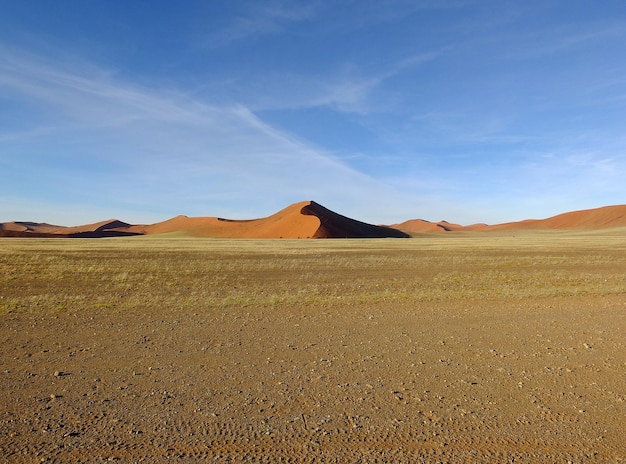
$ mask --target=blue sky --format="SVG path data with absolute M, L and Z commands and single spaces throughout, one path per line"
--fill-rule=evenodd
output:
M 0 0 L 0 221 L 29 220 L 71 225 L 115 217 L 133 223 L 157 222 L 179 214 L 247 218 L 267 216 L 296 201 L 314 200 L 337 212 L 372 223 L 393 223 L 412 218 L 442 219 L 465 224 L 541 218 L 572 210 L 626 203 L 626 2 L 620 1 L 389 0 L 385 1 L 170 1 Z

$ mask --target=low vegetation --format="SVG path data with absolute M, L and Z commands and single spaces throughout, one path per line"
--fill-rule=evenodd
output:
M 330 306 L 379 302 L 484 299 L 616 294 L 626 292 L 626 244 L 620 236 L 597 236 L 550 234 L 509 237 L 478 234 L 451 238 L 432 237 L 410 240 L 324 240 L 312 241 L 121 238 L 90 240 L 3 239 L 0 251 L 0 265 L 5 271 L 0 276 L 0 311 L 80 311 L 91 307 L 114 311 L 143 310 L 155 305 L 172 309 L 239 306 L 304 305 Z
M 573 462 L 597 463 L 620 462 L 626 454 L 623 437 L 625 411 L 626 241 L 622 234 L 546 233 L 515 236 L 476 233 L 417 237 L 411 240 L 232 240 L 149 237 L 93 239 L 3 239 L 0 243 L 0 363 L 0 386 L 4 399 L 0 410 L 0 452 L 4 462 L 318 462 L 523 462 L 534 463 Z

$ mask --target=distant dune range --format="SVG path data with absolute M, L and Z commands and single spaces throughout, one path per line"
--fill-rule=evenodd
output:
M 494 225 L 480 224 L 465 226 L 444 221 L 432 222 L 421 219 L 414 219 L 389 226 L 372 225 L 340 215 L 313 201 L 307 201 L 294 204 L 268 217 L 248 220 L 234 220 L 215 217 L 196 217 L 178 216 L 163 222 L 147 225 L 133 225 L 114 219 L 86 225 L 69 227 L 33 222 L 12 222 L 0 223 L 0 237 L 62 237 L 77 238 L 167 234 L 197 237 L 232 238 L 406 238 L 413 234 L 487 231 L 544 230 L 586 230 L 626 227 L 626 205 L 609 206 L 565 213 L 545 219 L 531 219 Z
M 530 219 L 493 225 L 477 224 L 466 226 L 449 223 L 447 221 L 431 222 L 420 219 L 409 220 L 399 224 L 389 226 L 411 233 L 432 233 L 464 231 L 545 230 L 591 230 L 626 227 L 626 205 L 616 205 L 564 213 L 545 219 Z
M 12 222 L 0 224 L 0 236 L 9 237 L 96 237 L 163 234 L 175 234 L 195 237 L 238 238 L 380 238 L 388 237 L 407 238 L 409 234 L 393 228 L 368 224 L 338 214 L 312 201 L 307 201 L 294 204 L 266 218 L 247 220 L 234 220 L 215 217 L 196 217 L 178 216 L 163 222 L 147 225 L 132 225 L 116 220 L 110 220 L 88 225 L 72 227 L 55 226 L 50 224 L 29 222 Z

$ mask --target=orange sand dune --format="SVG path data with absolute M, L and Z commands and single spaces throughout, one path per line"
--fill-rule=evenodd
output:
M 68 227 L 34 223 L 8 223 L 0 224 L 0 236 L 21 236 L 96 237 L 127 235 L 149 235 L 171 233 L 181 233 L 190 236 L 224 238 L 350 238 L 409 237 L 406 233 L 387 227 L 368 224 L 337 214 L 312 201 L 306 201 L 291 205 L 269 217 L 249 220 L 233 220 L 214 217 L 196 217 L 178 216 L 160 223 L 148 225 L 131 225 L 114 219 L 82 226 Z
M 544 219 L 529 219 L 521 221 L 491 225 L 479 224 L 464 226 L 443 221 L 435 223 L 420 219 L 409 220 L 399 224 L 395 224 L 390 227 L 412 233 L 435 233 L 455 231 L 485 231 L 508 230 L 572 230 L 599 229 L 619 227 L 626 227 L 626 205 L 616 205 L 564 213 Z
M 432 222 L 421 219 L 412 219 L 399 224 L 392 225 L 391 227 L 408 232 L 421 233 L 437 233 L 455 231 L 469 231 L 482 230 L 488 227 L 486 224 L 478 224 L 466 226 L 450 223 L 446 221 Z
M 72 234 L 76 234 L 93 232 L 116 231 L 124 231 L 132 225 L 115 219 L 109 219 L 111 220 L 102 221 L 97 223 L 79 226 L 60 228 L 57 233 Z
M 0 231 L 22 232 L 29 233 L 27 232 L 40 233 L 52 233 L 56 230 L 63 226 L 57 226 L 45 223 L 39 223 L 23 221 L 14 221 L 0 224 Z
M 202 237 L 245 238 L 313 238 L 320 226 L 320 220 L 316 217 L 306 216 L 300 211 L 311 202 L 302 202 L 290 206 L 269 217 L 251 220 L 232 220 L 213 217 L 195 217 L 179 216 L 163 222 L 145 226 L 134 226 L 129 229 L 149 235 L 176 232 L 183 232 L 188 235 Z
M 147 226 L 133 226 L 128 230 L 143 233 L 147 235 L 175 232 L 184 232 L 189 235 L 194 236 L 234 238 L 326 238 L 407 237 L 407 235 L 397 230 L 386 227 L 371 225 L 345 217 L 331 211 L 312 201 L 306 201 L 291 205 L 275 214 L 265 218 L 249 220 L 232 220 L 213 217 L 199 217 L 191 218 L 184 216 L 178 216 L 167 221 Z
M 115 219 L 109 220 L 87 225 L 66 227 L 44 223 L 26 222 L 9 222 L 0 224 L 0 236 L 27 237 L 45 237 L 49 236 L 54 237 L 101 237 L 106 236 L 129 235 L 128 229 L 131 225 Z
M 517 222 L 512 222 L 490 226 L 489 229 L 495 230 L 510 229 L 553 229 L 558 230 L 581 229 L 599 229 L 619 227 L 626 227 L 626 205 L 614 205 L 591 209 L 568 212 L 544 219 L 537 220 L 533 219 Z
M 45 223 L 39 223 L 23 221 L 15 221 L 11 222 L 0 223 L 0 237 L 53 237 L 58 236 L 56 231 L 63 226 L 57 226 Z

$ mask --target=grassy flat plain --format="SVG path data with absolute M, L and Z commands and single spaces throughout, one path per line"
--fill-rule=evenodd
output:
M 398 239 L 358 240 L 228 240 L 144 237 L 107 239 L 1 239 L 0 244 L 0 390 L 0 454 L 5 462 L 246 462 L 626 462 L 626 383 L 626 232 L 619 230 L 590 233 L 458 234 Z

